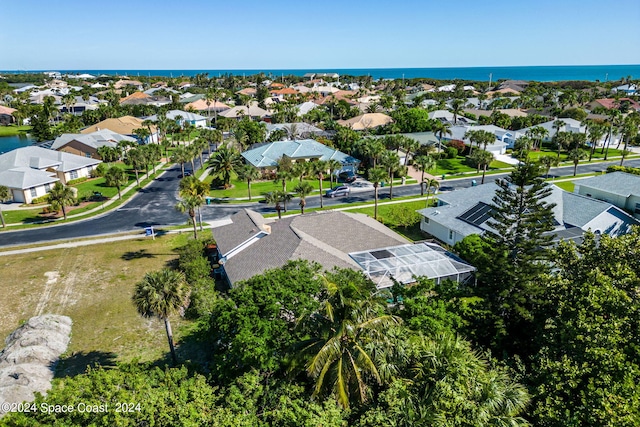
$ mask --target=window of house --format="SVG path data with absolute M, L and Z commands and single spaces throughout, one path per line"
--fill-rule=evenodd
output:
M 635 206 L 635 211 L 633 211 L 637 214 L 640 214 L 640 203 L 636 203 Z
M 425 224 L 429 224 L 430 220 L 428 217 L 424 217 L 424 222 Z
M 77 170 L 74 170 L 70 172 L 70 179 L 76 179 L 78 178 L 78 174 Z
M 453 240 L 454 236 L 454 232 L 453 230 L 449 230 L 449 240 Z
M 35 188 L 31 188 L 30 191 L 31 197 L 36 197 L 37 195 L 37 193 Z
M 49 183 L 46 183 L 44 186 L 45 191 L 48 192 L 51 190 L 51 187 Z

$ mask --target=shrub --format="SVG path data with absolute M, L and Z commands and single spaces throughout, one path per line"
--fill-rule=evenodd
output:
M 67 184 L 68 186 L 78 184 L 87 181 L 88 178 L 86 177 L 79 177 L 81 178 L 74 179 L 67 182 Z
M 627 166 L 617 166 L 613 165 L 615 166 L 610 166 L 606 169 L 607 173 L 620 172 L 625 172 L 630 174 L 639 175 L 640 175 L 640 168 L 636 168 Z
M 457 140 L 450 140 L 452 141 L 448 141 L 445 145 L 448 147 L 452 147 L 457 149 L 458 153 L 462 153 L 465 151 L 466 147 L 463 141 Z
M 48 195 L 43 195 L 45 196 L 42 196 L 32 199 L 31 204 L 37 204 L 48 203 Z
M 109 166 L 108 165 L 104 163 L 100 163 L 96 168 L 96 169 L 92 171 L 92 176 L 95 177 L 101 177 L 105 176 L 106 172 L 109 168 Z
M 454 147 L 448 147 L 446 151 L 447 155 L 447 158 L 454 159 L 458 156 L 458 149 L 457 149 Z

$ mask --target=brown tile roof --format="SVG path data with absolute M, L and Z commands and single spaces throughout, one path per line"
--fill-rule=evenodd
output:
M 144 127 L 142 124 L 143 120 L 132 116 L 125 116 L 118 118 L 110 118 L 100 122 L 80 131 L 81 134 L 87 134 L 103 129 L 108 129 L 114 132 L 125 135 L 133 135 L 135 130 Z M 151 131 L 155 133 L 156 127 L 151 125 Z
M 621 98 L 617 101 L 613 98 L 606 98 L 602 99 L 596 99 L 594 102 L 608 109 L 617 108 L 618 106 L 618 102 L 627 101 L 631 104 L 630 105 L 636 109 L 640 109 L 640 104 L 634 100 L 629 98 Z
M 135 92 L 124 98 L 120 99 L 121 104 L 128 101 L 134 100 L 147 99 L 151 96 L 142 92 Z
M 294 95 L 299 93 L 298 91 L 292 88 L 284 88 L 282 89 L 270 91 L 271 95 Z
M 0 105 L 0 114 L 8 115 L 12 115 L 17 110 L 12 108 Z
M 185 109 L 192 108 L 196 111 L 224 111 L 232 108 L 222 102 L 216 101 L 218 102 L 212 101 L 208 107 L 205 99 L 200 99 L 193 102 L 189 103 L 185 105 Z

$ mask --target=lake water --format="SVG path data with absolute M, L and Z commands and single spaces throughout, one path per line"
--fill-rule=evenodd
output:
M 18 135 L 14 136 L 8 136 L 0 137 L 0 154 L 5 153 L 14 149 L 27 146 L 32 145 L 36 140 L 28 135 Z

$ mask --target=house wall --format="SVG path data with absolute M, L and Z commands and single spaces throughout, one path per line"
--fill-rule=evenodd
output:
M 467 236 L 465 236 L 450 229 L 434 220 L 434 217 L 430 216 L 428 224 L 426 216 L 422 218 L 420 226 L 421 230 L 435 237 L 442 242 L 449 245 L 453 245 Z M 453 234 L 450 239 L 450 232 Z
M 631 212 L 634 217 L 640 219 L 640 194 L 638 195 L 631 195 L 627 200 L 627 202 L 626 209 Z
M 96 149 L 88 146 L 77 141 L 71 141 L 57 150 L 60 151 L 89 158 L 100 159 Z
M 91 172 L 96 168 L 92 166 L 93 167 L 86 167 L 72 171 L 64 172 L 66 173 L 58 172 L 56 174 L 57 176 L 63 184 L 68 184 L 66 183 L 70 181 L 76 179 L 85 177 L 89 178 L 91 176 Z M 73 173 L 77 173 L 77 176 Z
M 14 202 L 21 202 L 26 204 L 31 203 L 33 199 L 46 195 L 49 192 L 46 190 L 44 185 L 39 186 L 24 190 L 18 189 L 12 189 L 13 196 Z M 49 184 L 49 188 L 53 187 L 53 183 Z M 34 196 L 32 190 L 36 191 Z
M 590 197 L 610 203 L 617 207 L 624 209 L 629 209 L 627 206 L 627 198 L 623 196 L 614 194 L 603 190 L 593 188 L 583 185 L 576 184 L 574 192 L 582 195 Z

